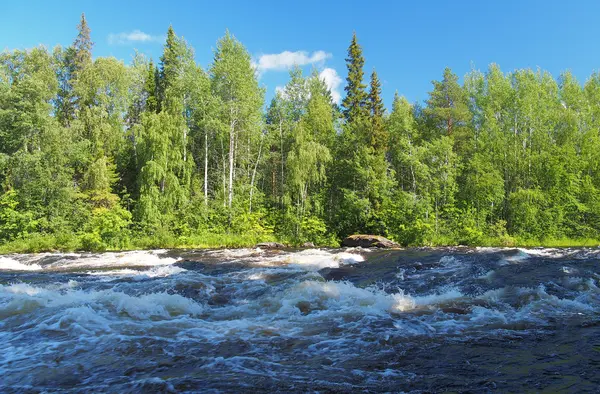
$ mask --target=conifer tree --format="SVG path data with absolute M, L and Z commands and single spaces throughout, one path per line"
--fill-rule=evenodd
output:
M 471 116 L 467 103 L 466 95 L 463 89 L 458 82 L 458 76 L 452 72 L 450 68 L 445 68 L 442 81 L 433 81 L 434 89 L 430 94 L 425 111 L 426 116 L 428 116 L 434 135 L 439 136 L 443 135 L 450 136 L 457 133 L 464 127 Z
M 145 108 L 147 112 L 158 112 L 157 83 L 158 71 L 154 64 L 152 60 L 151 60 L 148 66 L 148 71 L 144 86 L 144 91 L 146 98 Z
M 348 68 L 347 85 L 345 88 L 346 96 L 342 101 L 343 113 L 348 123 L 358 120 L 367 115 L 367 98 L 366 87 L 363 83 L 364 71 L 363 72 L 364 60 L 361 48 L 357 40 L 356 33 L 354 33 L 351 43 L 348 49 L 348 56 L 345 60 Z
M 387 132 L 384 121 L 384 114 L 385 110 L 382 98 L 381 97 L 381 85 L 375 70 L 372 71 L 370 83 L 370 90 L 368 96 L 368 105 L 371 121 L 370 144 L 376 152 L 384 154 L 387 146 L 388 139 Z
M 92 49 L 94 44 L 91 40 L 91 36 L 90 35 L 91 31 L 88 25 L 84 14 L 82 12 L 80 23 L 77 27 L 78 30 L 78 34 L 73 44 L 73 47 L 75 51 L 74 59 L 75 71 L 75 78 L 77 78 L 77 74 L 81 72 L 86 67 L 92 63 Z
M 86 67 L 92 64 L 92 53 L 93 43 L 90 35 L 91 31 L 88 25 L 84 14 L 82 12 L 80 23 L 77 27 L 78 31 L 77 36 L 72 45 L 64 50 L 57 52 L 58 62 L 62 64 L 58 71 L 60 88 L 57 97 L 57 116 L 62 125 L 69 126 L 76 117 L 77 108 L 81 106 L 80 100 L 74 91 L 77 81 Z
M 172 26 L 169 27 L 163 53 L 160 59 L 160 67 L 158 83 L 159 99 L 159 106 L 160 110 L 163 110 L 166 103 L 168 91 L 175 87 L 181 70 L 181 46 L 175 33 Z

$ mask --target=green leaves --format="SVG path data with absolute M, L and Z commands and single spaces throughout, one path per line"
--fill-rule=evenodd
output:
M 486 72 L 471 71 L 461 84 L 458 76 L 447 68 L 423 105 L 413 104 L 396 94 L 389 114 L 384 107 L 380 78 L 373 70 L 368 89 L 363 80 L 365 60 L 356 36 L 352 37 L 346 61 L 348 73 L 341 114 L 317 69 L 306 77 L 298 66 L 291 70 L 288 84 L 278 92 L 264 112 L 264 89 L 259 84 L 251 55 L 229 31 L 217 43 L 212 64 L 205 71 L 195 62 L 193 49 L 170 27 L 159 64 L 137 53 L 130 65 L 109 57 L 92 58 L 91 31 L 83 15 L 73 46 L 56 49 L 51 55 L 44 47 L 0 54 L 0 241 L 31 243 L 33 250 L 47 250 L 54 246 L 100 250 L 129 247 L 131 237 L 145 237 L 144 246 L 188 244 L 193 240 L 210 239 L 213 245 L 218 234 L 228 240 L 274 238 L 285 239 L 292 243 L 336 244 L 339 237 L 358 232 L 382 234 L 406 245 L 464 244 L 533 242 L 562 237 L 600 237 L 600 76 L 594 73 L 583 86 L 568 72 L 556 79 L 541 70 L 519 70 L 505 74 L 493 63 Z

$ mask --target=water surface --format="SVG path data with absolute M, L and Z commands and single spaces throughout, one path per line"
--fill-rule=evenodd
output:
M 353 391 L 567 391 L 576 392 L 597 391 L 600 383 L 600 249 L 543 249 L 447 248 L 373 251 L 363 249 L 283 251 L 265 251 L 256 249 L 189 251 L 152 251 L 119 253 L 11 255 L 0 257 L 0 392 L 237 392 L 241 390 L 346 392 Z

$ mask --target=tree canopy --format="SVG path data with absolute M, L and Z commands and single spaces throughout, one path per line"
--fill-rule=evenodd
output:
M 144 246 L 194 245 L 197 239 L 234 236 L 279 239 L 295 245 L 307 241 L 331 246 L 350 233 L 367 232 L 387 236 L 405 245 L 541 243 L 547 240 L 600 238 L 600 75 L 595 73 L 582 85 L 568 72 L 556 79 L 541 70 L 516 70 L 506 74 L 494 63 L 484 72 L 474 70 L 461 78 L 446 67 L 424 103 L 410 103 L 396 92 L 390 111 L 383 105 L 381 80 L 375 69 L 364 82 L 365 58 L 356 34 L 352 36 L 347 55 L 346 93 L 339 108 L 317 70 L 305 76 L 300 68 L 292 67 L 288 84 L 265 106 L 265 94 L 247 49 L 228 31 L 217 41 L 212 62 L 205 70 L 196 63 L 192 47 L 169 25 L 162 54 L 156 62 L 136 52 L 129 65 L 112 57 L 93 57 L 92 32 L 83 14 L 71 47 L 5 51 L 0 56 L 0 243 L 52 237 L 55 247 L 94 249 L 129 247 L 139 239 L 149 240 Z

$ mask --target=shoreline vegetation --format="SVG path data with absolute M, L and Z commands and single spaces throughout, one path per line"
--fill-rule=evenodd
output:
M 424 102 L 411 104 L 397 93 L 389 110 L 384 107 L 381 82 L 375 69 L 365 77 L 365 56 L 354 33 L 346 57 L 347 74 L 343 97 L 331 87 L 341 80 L 333 68 L 315 69 L 307 76 L 298 66 L 290 67 L 289 80 L 267 104 L 260 80 L 260 65 L 229 31 L 217 41 L 212 62 L 204 68 L 196 62 L 193 48 L 169 26 L 162 54 L 156 61 L 136 51 L 129 63 L 110 57 L 94 57 L 91 30 L 83 14 L 72 46 L 5 51 L 0 54 L 0 253 L 56 251 L 113 251 L 133 249 L 251 247 L 261 242 L 278 242 L 294 247 L 307 243 L 336 248 L 350 234 L 377 234 L 404 246 L 598 246 L 600 242 L 600 73 L 595 73 L 582 85 L 568 71 L 556 78 L 541 70 L 521 69 L 506 73 L 493 63 L 485 72 L 473 70 L 461 78 L 446 68 Z
M 0 256 L 15 253 L 70 252 L 120 252 L 136 250 L 152 250 L 156 249 L 183 250 L 188 249 L 255 248 L 259 243 L 270 242 L 276 242 L 292 248 L 303 248 L 301 241 L 279 240 L 273 237 L 258 237 L 224 234 L 217 234 L 197 235 L 192 237 L 176 238 L 166 233 L 164 238 L 148 237 L 131 239 L 128 244 L 115 248 L 100 245 L 92 246 L 83 244 L 86 236 L 78 236 L 60 235 L 60 236 L 36 234 L 30 237 L 0 244 Z M 600 240 L 594 239 L 569 239 L 523 240 L 514 239 L 510 240 L 497 238 L 498 239 L 488 239 L 480 244 L 461 245 L 457 243 L 451 244 L 442 242 L 419 245 L 406 245 L 406 247 L 452 247 L 456 246 L 479 247 L 524 247 L 531 248 L 538 247 L 555 248 L 600 247 Z M 340 243 L 314 245 L 317 248 L 337 248 L 341 247 Z

